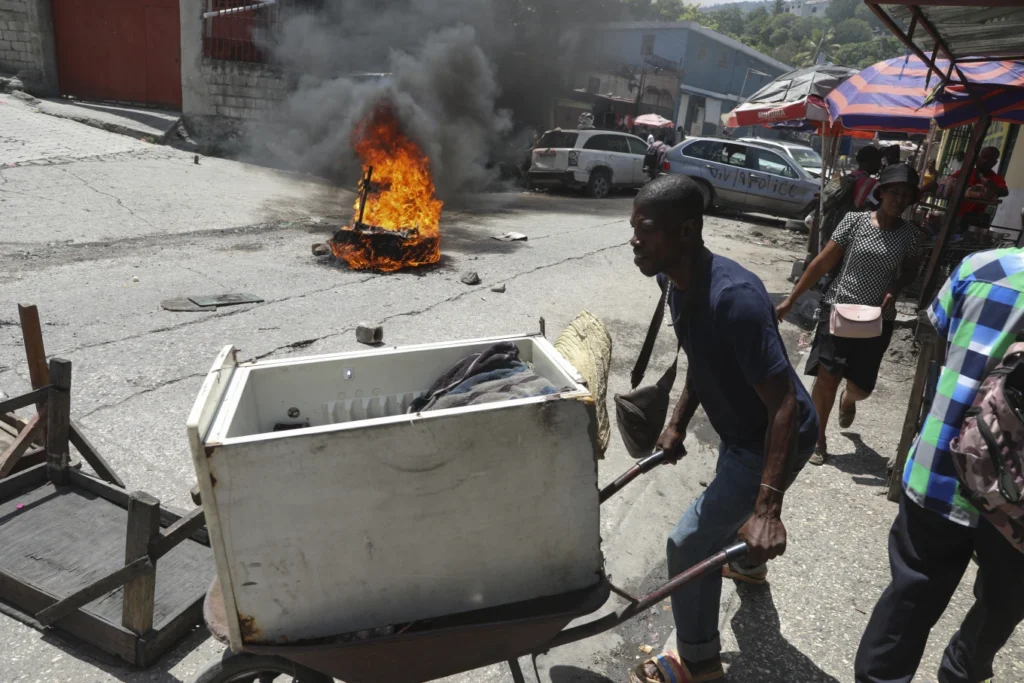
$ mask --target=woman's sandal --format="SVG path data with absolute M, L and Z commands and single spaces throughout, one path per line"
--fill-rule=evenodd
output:
M 842 406 L 847 392 L 844 390 L 840 396 L 839 405 L 839 424 L 841 428 L 846 429 L 851 427 L 856 417 L 856 403 L 854 403 L 854 409 L 848 412 L 842 410 Z

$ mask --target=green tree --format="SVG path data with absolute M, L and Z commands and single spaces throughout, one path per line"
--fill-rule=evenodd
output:
M 727 35 L 734 37 L 740 37 L 744 32 L 745 20 L 743 14 L 737 6 L 732 6 L 727 8 L 706 13 L 706 17 L 710 18 L 717 28 L 715 30 Z
M 792 41 L 790 30 L 783 28 L 774 31 L 771 35 L 769 41 L 770 45 L 777 48 Z
M 865 21 L 857 19 L 846 19 L 837 25 L 835 29 L 836 43 L 845 44 L 870 42 L 873 36 L 870 25 Z
M 773 10 L 773 14 L 780 15 L 784 13 L 784 0 L 775 0 Z
M 832 0 L 826 10 L 826 17 L 831 21 L 833 25 L 837 25 L 843 21 L 854 18 L 858 8 L 866 8 L 862 0 Z

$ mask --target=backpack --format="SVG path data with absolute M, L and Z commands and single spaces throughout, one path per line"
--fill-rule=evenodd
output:
M 950 448 L 963 495 L 973 505 L 1020 551 L 1024 553 L 1024 343 L 1017 342 L 1010 346 L 999 365 L 986 376 L 981 385 L 972 407 L 968 410 L 959 436 L 951 441 Z

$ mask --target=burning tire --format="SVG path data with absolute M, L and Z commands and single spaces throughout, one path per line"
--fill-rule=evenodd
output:
M 589 196 L 596 199 L 602 199 L 607 197 L 611 191 L 611 175 L 606 169 L 597 169 L 592 172 L 587 187 L 587 191 Z

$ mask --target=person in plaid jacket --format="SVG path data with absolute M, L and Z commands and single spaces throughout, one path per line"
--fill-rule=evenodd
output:
M 992 677 L 994 657 L 1024 618 L 1024 553 L 1020 552 L 967 501 L 960 489 L 949 445 L 957 435 L 985 376 L 1000 362 L 1008 347 L 1024 329 L 1024 249 L 999 249 L 974 253 L 963 260 L 945 284 L 928 313 L 935 329 L 947 346 L 945 362 L 929 414 L 907 459 L 899 512 L 888 537 L 892 580 L 875 607 L 861 642 L 855 662 L 856 683 L 909 683 L 917 670 L 930 632 L 945 610 L 975 553 L 979 566 L 974 588 L 976 601 L 947 646 L 939 670 L 939 683 L 978 683 Z

